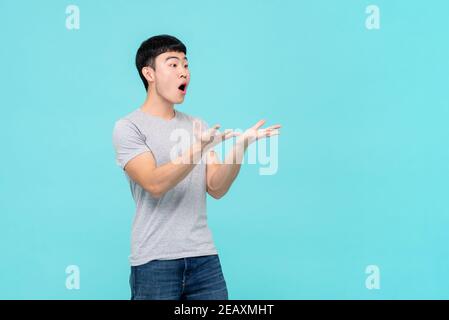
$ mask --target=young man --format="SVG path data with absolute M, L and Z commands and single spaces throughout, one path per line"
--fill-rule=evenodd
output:
M 220 132 L 218 124 L 209 129 L 204 121 L 174 109 L 174 104 L 183 103 L 190 81 L 190 76 L 184 44 L 173 36 L 159 35 L 148 39 L 141 44 L 136 56 L 136 66 L 147 92 L 147 97 L 142 106 L 117 121 L 113 131 L 113 142 L 116 153 L 116 162 L 122 168 L 129 183 L 136 208 L 131 237 L 130 275 L 131 299 L 162 299 L 189 300 L 228 299 L 228 293 L 220 262 L 211 232 L 207 225 L 206 202 L 206 193 L 217 199 L 221 198 L 228 190 L 239 172 L 244 153 L 249 144 L 260 138 L 278 134 L 280 125 L 258 130 L 265 122 L 260 121 L 253 127 L 240 134 L 231 130 Z M 212 149 L 216 144 L 233 137 L 238 137 L 223 164 Z M 183 150 L 176 152 L 180 135 L 184 138 Z

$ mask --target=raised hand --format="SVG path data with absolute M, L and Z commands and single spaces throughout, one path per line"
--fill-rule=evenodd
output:
M 218 144 L 232 137 L 240 135 L 242 133 L 236 132 L 231 129 L 226 130 L 223 132 L 218 131 L 221 125 L 217 124 L 202 133 L 201 127 L 201 123 L 195 120 L 193 129 L 196 141 L 200 143 L 202 152 L 204 152 L 212 148 Z
M 264 125 L 266 121 L 264 120 L 260 120 L 253 126 L 248 129 L 239 136 L 236 143 L 242 143 L 246 146 L 250 145 L 250 144 L 259 139 L 277 135 L 281 134 L 280 133 L 279 128 L 281 128 L 280 124 L 273 125 L 264 129 L 259 129 Z

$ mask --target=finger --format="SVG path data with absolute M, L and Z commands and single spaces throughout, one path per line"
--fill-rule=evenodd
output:
M 262 130 L 265 130 L 265 132 L 275 131 L 280 129 L 280 127 L 275 126 L 273 127 L 269 127 L 265 129 Z
M 276 129 L 281 128 L 281 125 L 279 124 L 275 124 L 277 125 L 273 125 L 271 126 L 266 128 L 267 130 L 270 129 Z
M 217 131 L 214 135 L 210 135 L 209 138 L 209 142 L 215 145 L 219 144 L 223 139 L 224 133 Z
M 219 128 L 220 128 L 220 125 L 218 124 L 216 124 L 208 130 L 207 133 L 210 136 L 214 136 Z
M 272 129 L 266 128 L 268 129 L 260 130 L 259 129 L 258 135 L 259 137 L 266 136 L 276 133 L 280 133 L 279 130 L 280 129 Z
M 224 132 L 220 133 L 220 137 L 221 139 L 225 139 L 226 137 L 227 136 L 233 132 L 233 130 L 231 129 L 226 129 Z
M 208 130 L 213 131 L 215 131 L 219 129 L 220 128 L 220 124 L 216 124 Z
M 224 139 L 227 139 L 238 136 L 241 134 L 240 132 L 232 131 L 230 132 L 229 132 L 226 134 Z
M 258 121 L 252 128 L 253 129 L 258 130 L 266 121 L 262 119 L 263 120 Z
M 265 129 L 260 129 L 257 131 L 257 135 L 265 135 L 273 130 L 274 129 L 267 128 Z
M 235 135 L 239 133 L 231 129 L 228 129 L 226 130 L 220 135 L 220 139 L 223 140 L 223 141 L 228 139 L 234 136 L 237 136 Z

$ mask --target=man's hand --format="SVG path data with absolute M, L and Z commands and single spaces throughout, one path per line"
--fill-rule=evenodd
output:
M 217 199 L 221 198 L 229 189 L 239 172 L 246 148 L 253 142 L 259 139 L 280 134 L 279 129 L 282 125 L 277 124 L 264 129 L 260 129 L 265 122 L 265 120 L 260 120 L 253 126 L 238 136 L 236 143 L 227 156 L 224 164 L 218 161 L 215 156 L 212 158 L 216 160 L 207 166 L 207 190 L 210 195 Z
M 242 134 L 241 134 L 237 140 L 237 144 L 241 144 L 245 146 L 245 148 L 255 141 L 263 138 L 280 134 L 279 129 L 282 126 L 279 124 L 273 125 L 264 129 L 259 128 L 265 124 L 265 120 L 260 120 L 253 126 L 248 129 Z
M 218 130 L 220 127 L 219 123 L 213 126 L 213 127 L 203 132 L 201 128 L 201 123 L 195 120 L 194 125 L 194 133 L 196 141 L 200 143 L 202 152 L 204 153 L 220 143 L 232 137 L 240 135 L 240 133 L 236 132 L 231 129 L 220 132 Z

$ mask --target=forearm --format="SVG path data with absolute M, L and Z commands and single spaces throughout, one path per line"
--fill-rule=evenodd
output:
M 152 173 L 151 178 L 151 189 L 154 190 L 153 194 L 159 197 L 174 187 L 186 177 L 190 173 L 201 158 L 202 152 L 201 145 L 196 143 L 191 145 L 189 149 L 185 153 L 174 160 L 155 168 Z
M 211 192 L 221 195 L 227 192 L 230 187 L 236 178 L 238 176 L 247 146 L 242 143 L 236 143 L 231 150 L 226 156 L 224 163 L 219 165 L 218 169 L 214 173 L 211 178 L 208 186 Z

